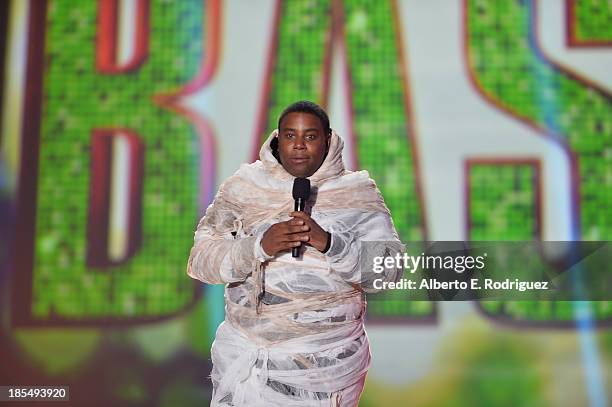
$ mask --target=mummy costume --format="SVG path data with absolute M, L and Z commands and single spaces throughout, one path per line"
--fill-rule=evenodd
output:
M 225 181 L 197 227 L 187 269 L 188 276 L 209 284 L 225 284 L 225 320 L 218 328 L 211 352 L 212 360 L 213 406 L 356 406 L 361 394 L 371 358 L 368 339 L 363 322 L 366 305 L 364 292 L 373 292 L 372 281 L 375 277 L 394 282 L 402 276 L 398 269 L 384 274 L 360 273 L 360 241 L 385 241 L 380 254 L 393 256 L 403 250 L 388 210 L 378 189 L 366 171 L 353 172 L 345 170 L 342 159 L 343 140 L 333 131 L 328 153 L 319 169 L 310 177 L 312 192 L 305 209 L 323 229 L 331 233 L 331 244 L 325 255 L 310 245 L 302 245 L 302 258 L 293 258 L 290 251 L 281 252 L 273 257 L 267 256 L 260 243 L 264 233 L 271 225 L 291 219 L 288 215 L 293 209 L 292 187 L 294 179 L 273 156 L 269 143 L 277 134 L 276 129 L 260 149 L 260 161 L 242 165 L 237 172 Z

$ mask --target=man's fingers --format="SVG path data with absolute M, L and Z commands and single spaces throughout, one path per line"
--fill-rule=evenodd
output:
M 305 234 L 299 234 L 295 233 L 297 234 L 289 234 L 279 237 L 278 243 L 283 243 L 302 242 L 306 242 L 310 240 L 310 239 L 309 235 Z
M 300 219 L 290 219 L 290 220 L 282 222 L 276 223 L 275 225 L 271 226 L 280 230 L 285 230 L 290 227 L 296 226 L 300 226 L 305 225 L 305 224 L 304 220 Z
M 295 226 L 297 226 L 305 224 L 305 222 L 303 219 L 299 218 L 295 218 L 282 222 L 281 223 L 290 225 Z
M 291 227 L 289 233 L 295 233 L 306 232 L 310 230 L 310 227 L 306 225 L 301 225 L 303 226 L 295 226 Z
M 273 234 L 280 237 L 286 234 L 295 233 L 294 230 L 299 231 L 302 226 L 296 226 L 292 225 L 288 222 L 283 222 L 281 223 L 277 223 L 274 228 Z
M 287 250 L 289 250 L 295 247 L 299 247 L 301 245 L 305 243 L 310 239 L 307 235 L 302 235 L 304 236 L 299 236 L 298 235 L 299 239 L 295 240 L 279 242 L 276 247 L 280 248 L 274 252 L 276 253 L 281 252 Z
M 286 241 L 288 242 L 303 241 L 307 241 L 309 240 L 309 236 L 308 235 L 292 234 L 286 236 Z
M 292 234 L 297 233 L 306 232 L 310 230 L 310 227 L 307 225 L 293 225 L 285 224 L 283 228 L 278 230 L 283 234 Z
M 289 212 L 289 216 L 305 220 L 309 220 L 310 218 L 310 216 L 304 212 L 300 211 L 295 211 L 290 213 Z
M 290 233 L 279 235 L 274 239 L 278 242 L 287 242 L 304 241 L 308 241 L 310 238 L 310 236 L 302 231 L 299 231 L 299 233 Z
M 280 245 L 281 249 L 278 251 L 283 251 L 289 249 L 300 246 L 303 243 L 299 241 L 294 241 L 296 242 L 284 242 Z

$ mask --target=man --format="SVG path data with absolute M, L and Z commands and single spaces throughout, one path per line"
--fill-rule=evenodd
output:
M 397 280 L 401 275 L 394 269 L 380 276 L 360 272 L 360 242 L 369 240 L 385 242 L 380 249 L 389 256 L 402 249 L 390 215 L 376 186 L 366 171 L 351 172 L 344 169 L 342 158 L 343 141 L 330 127 L 327 114 L 315 103 L 304 101 L 291 104 L 280 116 L 278 126 L 261 148 L 259 161 L 243 166 L 221 186 L 217 195 L 198 225 L 187 268 L 188 276 L 210 284 L 225 284 L 226 318 L 218 328 L 211 352 L 212 358 L 213 406 L 357 406 L 370 362 L 369 342 L 363 327 L 365 307 L 364 291 L 371 291 L 373 277 Z M 304 212 L 293 212 L 292 189 L 295 177 L 309 177 L 312 191 Z M 291 252 L 293 247 L 301 247 L 301 257 L 293 258 Z

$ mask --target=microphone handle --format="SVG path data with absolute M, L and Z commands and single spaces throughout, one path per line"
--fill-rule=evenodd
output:
M 294 200 L 294 211 L 303 211 L 304 209 L 305 203 L 303 199 L 299 198 Z M 292 249 L 292 257 L 296 258 L 299 257 L 301 245 L 300 243 L 300 246 L 294 247 Z

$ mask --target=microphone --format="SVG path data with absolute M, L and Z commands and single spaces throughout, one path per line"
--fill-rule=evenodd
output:
M 310 180 L 303 178 L 296 178 L 294 181 L 292 194 L 295 202 L 294 205 L 294 211 L 304 211 L 305 203 L 310 195 Z M 299 255 L 301 245 L 292 248 L 292 257 L 296 258 L 300 256 Z

